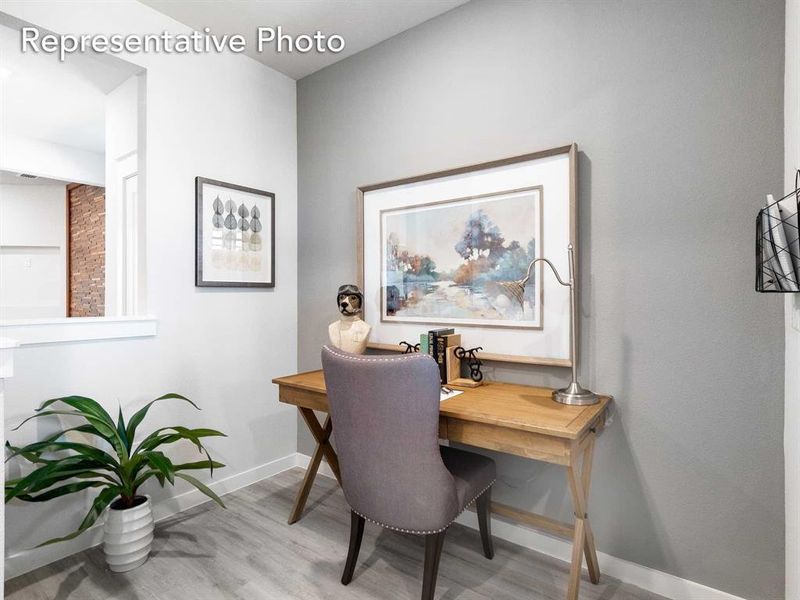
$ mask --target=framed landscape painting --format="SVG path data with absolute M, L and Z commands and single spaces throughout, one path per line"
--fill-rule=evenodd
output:
M 521 279 L 526 274 L 529 263 L 540 254 L 537 247 L 541 240 L 542 187 L 538 186 L 525 189 L 504 191 L 477 196 L 437 201 L 426 204 L 381 211 L 382 278 L 381 320 L 385 322 L 404 322 L 437 325 L 478 325 L 500 327 L 540 328 L 542 324 L 541 286 L 536 285 L 541 262 L 524 288 L 523 303 L 515 302 L 503 291 L 501 282 Z
M 196 189 L 196 287 L 255 287 L 270 288 L 275 286 L 275 197 L 273 193 L 201 177 L 195 179 Z
M 570 366 L 569 290 L 543 271 L 541 262 L 529 268 L 535 258 L 548 258 L 562 274 L 568 273 L 567 244 L 576 245 L 575 193 L 577 177 L 577 148 L 575 145 L 358 188 L 358 254 L 360 281 L 364 296 L 363 317 L 372 327 L 370 347 L 399 350 L 401 341 L 415 342 L 423 332 L 439 327 L 454 327 L 465 348 L 480 346 L 482 359 L 564 366 Z M 525 280 L 522 295 L 512 293 L 510 283 Z

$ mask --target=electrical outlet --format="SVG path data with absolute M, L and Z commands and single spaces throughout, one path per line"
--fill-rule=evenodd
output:
M 30 258 L 26 258 L 24 261 L 24 267 L 27 269 L 31 269 L 32 267 L 32 259 Z

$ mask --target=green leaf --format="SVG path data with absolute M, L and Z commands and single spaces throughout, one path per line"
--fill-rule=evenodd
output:
M 142 441 L 134 452 L 135 455 L 142 451 L 152 450 L 159 446 L 173 443 L 182 439 L 186 439 L 193 442 L 200 451 L 205 453 L 208 459 L 211 460 L 210 455 L 201 442 L 199 438 L 219 436 L 226 437 L 225 434 L 216 430 L 204 428 L 190 429 L 179 426 L 161 428 L 155 431 L 149 436 Z M 173 431 L 178 433 L 161 433 L 165 431 Z M 141 467 L 137 466 L 134 470 L 134 474 Z M 213 477 L 213 465 L 210 471 Z
M 129 453 L 131 449 L 131 442 L 128 438 L 121 408 L 120 405 L 119 410 L 117 424 L 116 428 L 118 434 L 128 451 Z
M 195 478 L 183 473 L 175 473 L 175 477 L 182 479 L 188 482 L 223 508 L 227 508 L 226 507 L 220 498 L 207 486 Z
M 173 465 L 173 471 L 176 475 L 178 471 L 189 470 L 216 469 L 225 467 L 226 465 L 215 461 L 205 460 L 196 462 L 179 464 Z M 150 477 L 156 477 L 162 487 L 164 487 L 165 479 L 164 475 L 158 470 L 149 469 L 140 474 L 136 479 L 133 485 L 134 489 L 138 488 L 146 482 Z
M 165 476 L 168 481 L 172 484 L 174 484 L 174 467 L 171 461 L 162 452 L 149 452 L 145 454 L 147 462 L 158 471 Z
M 37 546 L 40 547 L 59 542 L 75 538 L 92 526 L 105 509 L 120 493 L 120 488 L 116 487 L 109 487 L 102 490 L 95 499 L 90 509 L 79 527 L 75 532 L 63 537 L 50 539 Z
M 73 431 L 97 435 L 98 433 L 94 427 L 90 425 L 81 425 L 56 432 L 44 438 L 36 443 L 53 442 L 64 436 L 68 433 Z M 24 455 L 30 453 L 28 447 L 18 448 L 11 445 L 10 442 L 6 441 L 6 448 L 12 451 L 11 454 L 6 456 L 6 462 L 18 455 L 22 455 L 31 462 L 38 462 Z M 101 435 L 100 437 L 105 440 Z
M 53 462 L 45 465 L 35 470 L 26 476 L 18 479 L 7 481 L 5 485 L 5 501 L 6 503 L 20 494 L 24 493 L 31 487 L 44 480 L 51 477 L 54 473 L 64 469 L 63 462 Z
M 79 411 L 49 410 L 48 411 L 38 412 L 31 416 L 26 418 L 18 425 L 11 430 L 14 431 L 20 429 L 23 425 L 32 420 L 48 416 L 59 415 L 63 415 L 81 417 L 88 420 L 85 414 Z M 106 439 L 106 435 L 103 435 L 104 439 Z
M 199 440 L 204 437 L 227 437 L 225 434 L 216 430 L 203 428 L 195 429 L 189 429 L 179 426 L 159 428 L 145 438 L 138 446 L 134 454 L 142 450 L 152 450 L 158 446 L 173 443 L 182 439 L 187 439 L 193 442 L 198 448 L 202 449 L 202 445 Z M 176 433 L 162 433 L 167 431 L 172 431 Z
M 109 486 L 108 482 L 100 481 L 84 481 L 80 482 L 76 482 L 52 489 L 38 495 L 34 496 L 27 494 L 19 495 L 18 499 L 28 502 L 42 502 L 50 500 L 54 498 L 81 491 L 91 487 L 100 487 Z
M 219 436 L 226 437 L 225 434 L 213 429 L 189 429 L 179 426 L 172 428 L 179 434 L 192 441 L 200 452 L 204 452 L 210 464 L 210 473 L 212 477 L 213 475 L 214 464 L 211 460 L 210 454 L 200 441 L 200 437 L 208 437 Z
M 72 478 L 74 475 L 64 475 L 65 472 L 75 469 L 86 469 L 105 468 L 103 464 L 78 455 L 52 462 L 40 467 L 24 477 L 6 482 L 5 489 L 5 501 L 7 502 L 19 495 L 47 487 L 60 481 Z
M 101 437 L 114 447 L 115 451 L 123 458 L 128 458 L 128 453 L 112 422 L 111 426 L 102 419 L 95 416 L 77 411 L 70 411 L 50 410 L 38 413 L 25 419 L 18 426 L 13 429 L 15 431 L 21 427 L 30 420 L 47 416 L 59 415 L 76 416 L 86 419 L 93 428 L 93 433 Z
M 191 429 L 180 426 L 172 427 L 176 432 L 193 441 L 199 449 L 200 445 L 199 439 L 203 437 L 227 437 L 226 434 L 216 430 L 204 428 Z
M 175 472 L 183 470 L 214 469 L 222 468 L 226 466 L 225 464 L 209 460 L 195 462 L 178 464 L 174 465 L 174 470 Z
M 128 423 L 126 432 L 127 438 L 132 445 L 135 437 L 136 430 L 146 416 L 151 406 L 157 402 L 169 399 L 177 399 L 187 402 L 198 410 L 201 410 L 196 404 L 187 398 L 181 395 L 173 393 L 168 393 L 150 402 L 132 416 Z
M 44 411 L 44 409 L 58 402 L 64 403 L 77 410 L 78 414 L 94 425 L 100 434 L 107 439 L 121 456 L 127 457 L 128 450 L 119 434 L 109 413 L 98 403 L 92 399 L 80 396 L 68 396 L 45 401 L 36 411 L 39 416 L 59 413 L 59 411 Z M 69 414 L 68 411 L 60 414 Z
M 13 446 L 6 440 L 6 449 L 11 451 L 7 455 L 6 462 L 17 456 L 22 456 L 28 461 L 35 464 L 46 464 L 53 461 L 42 459 L 39 454 L 26 451 L 24 448 L 20 448 Z
M 161 483 L 161 487 L 163 487 L 164 476 L 159 472 L 153 469 L 149 469 L 138 476 L 135 480 L 132 487 L 135 490 L 145 483 L 152 477 L 160 478 Z
M 92 399 L 80 396 L 68 396 L 52 399 L 44 402 L 35 412 L 40 412 L 49 406 L 57 402 L 61 402 L 70 406 L 85 415 L 91 416 L 104 422 L 108 425 L 112 427 L 114 426 L 113 420 L 109 414 L 99 403 Z
M 45 440 L 40 442 L 36 442 L 22 448 L 18 452 L 12 456 L 23 453 L 41 456 L 42 454 L 60 451 L 69 450 L 75 451 L 79 454 L 106 464 L 112 469 L 116 470 L 119 464 L 116 458 L 104 451 L 100 449 L 90 445 L 77 442 L 62 442 Z
M 59 470 L 31 485 L 27 486 L 25 492 L 29 494 L 38 492 L 46 489 L 58 483 L 75 479 L 95 479 L 100 478 L 106 480 L 107 484 L 115 485 L 119 485 L 119 482 L 108 474 L 94 470 L 98 465 L 92 463 L 92 461 L 86 461 L 73 465 L 64 465 L 64 470 Z
M 59 479 L 53 479 L 36 486 L 31 487 L 27 492 L 31 494 L 46 490 L 61 481 L 67 481 L 71 483 L 75 480 L 89 480 L 98 481 L 102 480 L 103 485 L 120 486 L 119 481 L 103 473 L 96 471 L 84 471 L 69 474 Z
M 184 437 L 174 433 L 166 434 L 160 434 L 161 429 L 156 431 L 141 442 L 134 452 L 134 455 L 144 451 L 152 450 L 160 446 L 170 444 L 185 438 Z

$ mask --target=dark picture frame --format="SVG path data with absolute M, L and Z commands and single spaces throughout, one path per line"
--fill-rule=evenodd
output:
M 275 288 L 275 193 L 203 177 L 196 176 L 195 181 L 196 218 L 195 225 L 196 232 L 195 245 L 195 287 L 232 287 L 255 288 Z M 269 240 L 264 240 L 263 244 L 268 246 L 269 250 L 269 275 L 265 281 L 250 281 L 222 280 L 210 276 L 211 265 L 206 265 L 204 270 L 204 248 L 205 236 L 211 234 L 204 226 L 207 209 L 206 202 L 208 198 L 204 198 L 204 186 L 212 186 L 229 190 L 238 194 L 246 194 L 266 198 L 262 201 L 268 205 L 269 227 L 265 227 L 258 232 L 262 237 L 269 236 Z M 232 211 L 228 211 L 231 217 L 236 218 Z M 238 215 L 238 223 L 244 218 Z

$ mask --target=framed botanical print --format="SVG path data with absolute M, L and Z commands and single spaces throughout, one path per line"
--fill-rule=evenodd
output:
M 196 287 L 256 287 L 271 288 L 275 286 L 275 195 L 269 192 L 196 176 Z
M 562 366 L 570 366 L 569 290 L 543 271 L 541 262 L 529 268 L 535 258 L 548 258 L 561 273 L 568 273 L 567 244 L 576 244 L 575 194 L 577 178 L 577 146 L 565 147 L 358 188 L 358 254 L 360 282 L 364 295 L 363 317 L 372 327 L 370 347 L 400 349 L 399 342 L 418 340 L 420 334 L 437 327 L 454 327 L 461 335 L 463 347 L 482 346 L 482 359 Z M 506 283 L 525 279 L 522 295 L 513 295 Z

